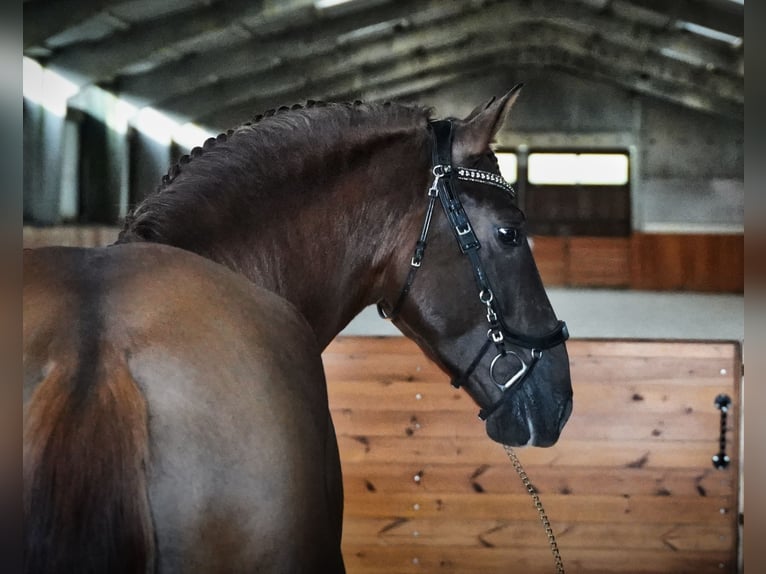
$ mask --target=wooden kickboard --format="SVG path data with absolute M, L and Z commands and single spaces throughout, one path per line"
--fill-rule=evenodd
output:
M 617 341 L 575 340 L 568 343 L 575 400 L 574 413 L 555 447 L 516 450 L 548 512 L 568 572 L 609 573 L 613 572 L 668 573 L 736 572 L 738 540 L 740 349 L 736 342 Z M 401 337 L 342 337 L 333 342 L 324 353 L 331 409 L 338 435 L 344 474 L 345 500 L 344 553 L 349 574 L 430 572 L 541 573 L 555 572 L 547 541 L 533 504 L 500 446 L 488 439 L 471 398 L 448 385 L 448 377 L 426 359 L 413 343 Z M 710 458 L 717 452 L 720 415 L 713 402 L 718 393 L 728 394 L 734 402 L 728 417 L 727 452 L 733 461 L 727 470 L 714 470 Z

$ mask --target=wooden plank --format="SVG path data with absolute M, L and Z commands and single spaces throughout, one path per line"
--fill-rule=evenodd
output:
M 447 375 L 428 359 L 416 347 L 405 353 L 397 353 L 377 352 L 337 355 L 324 352 L 323 357 L 327 378 L 334 380 L 358 380 L 361 374 L 365 380 L 377 380 L 382 382 L 398 380 L 402 381 L 447 380 Z
M 346 382 L 328 381 L 328 392 L 331 397 L 330 407 L 334 410 L 360 408 L 385 411 L 407 408 L 416 408 L 421 411 L 438 410 L 451 410 L 460 409 L 468 413 L 473 406 L 473 402 L 465 392 L 453 389 L 446 381 L 442 383 L 406 383 Z
M 663 381 L 692 378 L 696 381 L 702 375 L 714 379 L 737 373 L 736 368 L 739 362 L 739 347 L 733 343 L 705 344 L 680 342 L 644 343 L 634 343 L 606 341 L 570 341 L 567 345 L 572 370 L 583 368 L 589 377 L 632 379 L 637 378 L 648 379 L 655 378 Z M 447 380 L 448 376 L 427 359 L 414 344 L 400 337 L 374 339 L 355 348 L 352 342 L 340 338 L 333 342 L 323 354 L 328 380 L 409 380 Z
M 555 570 L 550 552 L 543 543 L 542 548 L 535 550 L 484 548 L 479 549 L 432 547 L 414 545 L 400 546 L 343 545 L 347 571 L 351 574 L 421 574 L 425 572 L 444 572 L 521 573 L 526 574 L 549 573 Z M 696 574 L 731 573 L 736 571 L 736 565 L 727 551 L 706 551 L 676 552 L 669 549 L 661 552 L 653 550 L 633 550 L 628 554 L 623 550 L 583 549 L 572 548 L 567 550 L 563 560 L 568 572 L 585 573 L 668 574 Z
M 565 436 L 586 440 L 602 441 L 645 440 L 649 443 L 671 440 L 699 440 L 707 435 L 714 445 L 716 431 L 720 425 L 720 414 L 711 405 L 707 412 L 693 410 L 676 416 L 667 416 L 663 413 L 648 413 L 634 409 L 616 413 L 605 408 L 603 413 L 595 413 L 599 417 L 598 424 L 594 424 L 586 405 L 581 405 L 578 397 L 577 410 L 567 424 Z M 485 437 L 485 425 L 475 416 L 464 416 L 464 409 L 449 411 L 423 411 L 419 409 L 385 411 L 372 408 L 331 409 L 337 434 L 347 436 L 452 437 Z
M 662 354 L 650 345 L 646 354 L 638 356 L 630 354 L 632 345 L 627 345 L 619 350 L 623 354 L 610 354 L 609 343 L 590 345 L 583 349 L 584 343 L 571 340 L 567 345 L 572 369 L 582 364 L 590 376 L 617 376 L 621 378 L 695 378 L 703 374 L 707 376 L 718 377 L 722 368 L 730 375 L 734 364 L 738 358 L 732 345 L 712 346 L 702 351 L 706 356 L 699 356 L 694 345 L 663 345 Z M 391 380 L 445 380 L 448 376 L 432 363 L 413 345 L 409 352 L 387 352 L 385 341 L 379 351 L 350 353 L 335 353 L 326 350 L 323 355 L 328 378 L 340 380 L 357 380 L 361 375 L 366 380 L 374 379 Z M 722 347 L 721 352 L 716 356 L 717 347 Z
M 568 267 L 567 240 L 565 237 L 547 236 L 535 236 L 531 238 L 532 250 L 536 264 L 544 284 L 547 286 L 563 286 L 568 284 Z
M 702 342 L 698 341 L 658 340 L 582 339 L 568 341 L 567 346 L 570 356 L 579 356 L 592 355 L 596 356 L 643 357 L 712 358 L 731 358 L 737 354 L 737 345 L 732 342 Z
M 555 465 L 563 467 L 610 467 L 670 468 L 707 468 L 717 448 L 716 437 L 713 437 L 712 446 L 710 441 L 672 441 L 648 444 L 644 441 L 599 442 L 570 439 L 559 442 L 556 446 L 544 449 L 534 448 L 523 449 L 521 456 L 526 465 Z M 390 461 L 413 463 L 428 461 L 436 463 L 462 464 L 466 465 L 497 464 L 505 460 L 505 453 L 499 446 L 486 438 L 460 437 L 430 438 L 424 437 L 416 439 L 384 436 L 380 437 L 359 436 L 338 436 L 342 460 L 350 462 L 380 463 Z
M 710 524 L 725 527 L 730 523 L 730 513 L 736 513 L 736 505 L 729 496 L 714 496 L 690 498 L 684 497 L 666 497 L 635 495 L 583 495 L 573 496 L 551 493 L 545 495 L 543 502 L 550 519 L 555 522 L 606 523 Z M 344 496 L 348 504 L 343 515 L 350 517 L 389 517 L 447 519 L 459 520 L 474 519 L 490 519 L 539 522 L 539 517 L 528 494 L 524 492 L 515 494 L 464 494 L 423 492 L 418 494 L 392 493 L 381 494 L 371 493 L 349 493 Z
M 737 353 L 737 345 L 733 342 L 711 342 L 666 340 L 575 339 L 567 342 L 568 351 L 571 358 L 584 356 L 653 357 L 694 358 L 733 358 Z M 373 352 L 377 354 L 414 354 L 422 356 L 415 343 L 403 337 L 364 337 L 343 336 L 335 338 L 325 351 L 324 356 L 343 354 L 355 357 Z
M 704 385 L 730 384 L 735 368 L 735 361 L 734 357 L 714 358 L 697 358 L 656 356 L 652 357 L 610 356 L 591 356 L 575 356 L 570 358 L 570 368 L 574 379 L 592 381 L 650 381 L 655 380 L 662 384 L 672 383 L 676 384 L 680 381 L 691 381 L 695 386 Z
M 707 386 L 700 390 L 691 385 L 623 384 L 580 383 L 576 379 L 573 383 L 574 395 L 574 416 L 608 415 L 622 409 L 654 415 L 663 414 L 670 416 L 694 416 L 694 412 L 715 413 L 714 398 L 720 392 L 729 392 L 732 385 Z M 446 383 L 418 383 L 336 382 L 330 381 L 328 387 L 331 409 L 336 410 L 353 409 L 387 411 L 417 410 L 422 412 L 443 411 L 456 411 L 475 418 L 477 407 L 471 398 L 463 390 L 455 390 Z
M 446 520 L 439 518 L 381 518 L 349 517 L 344 522 L 344 545 L 359 545 L 393 544 L 417 546 L 457 546 L 465 548 L 539 548 L 545 544 L 545 536 L 540 522 L 508 519 L 462 519 Z M 727 525 L 670 524 L 656 523 L 589 523 L 557 521 L 552 526 L 560 548 L 566 553 L 571 549 L 612 549 L 665 551 L 669 548 L 675 551 L 731 551 L 736 540 L 730 536 Z
M 655 381 L 660 384 L 676 384 L 687 381 L 697 386 L 729 383 L 736 368 L 734 358 L 715 359 L 703 358 L 678 358 L 658 357 L 654 358 L 575 356 L 570 358 L 570 368 L 573 380 L 613 382 L 642 380 Z M 446 386 L 450 378 L 436 367 L 423 364 L 424 358 L 407 355 L 395 355 L 385 354 L 381 356 L 361 357 L 347 360 L 325 355 L 325 371 L 329 381 L 374 381 L 386 384 L 392 382 L 440 382 Z
M 568 237 L 568 267 L 569 271 L 568 285 L 582 287 L 627 287 L 630 283 L 630 239 L 626 237 L 574 237 Z
M 635 233 L 632 238 L 631 249 L 631 287 L 635 289 L 686 290 L 709 292 L 725 292 L 740 293 L 744 292 L 744 235 L 665 234 L 647 234 Z
M 683 468 L 679 469 L 614 467 L 607 470 L 595 467 L 568 467 L 525 464 L 526 470 L 536 490 L 544 496 L 553 493 L 572 495 L 615 495 L 676 496 L 689 498 L 732 495 L 736 490 L 736 473 L 716 471 L 711 465 L 706 468 Z M 344 488 L 347 493 L 407 493 L 415 495 L 421 492 L 438 493 L 517 494 L 527 492 L 508 461 L 501 463 L 469 465 L 464 464 L 436 463 L 426 460 L 411 462 L 388 461 L 384 463 L 357 463 L 343 461 Z

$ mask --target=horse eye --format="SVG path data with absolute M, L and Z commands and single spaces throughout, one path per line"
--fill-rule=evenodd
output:
M 521 236 L 520 232 L 517 228 L 513 227 L 498 227 L 497 230 L 498 237 L 500 241 L 504 244 L 509 245 L 519 245 Z

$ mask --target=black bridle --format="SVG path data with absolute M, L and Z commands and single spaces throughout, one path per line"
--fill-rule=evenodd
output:
M 493 404 L 479 412 L 479 417 L 484 421 L 503 404 L 509 395 L 505 392 L 527 377 L 542 356 L 543 351 L 564 343 L 569 337 L 566 324 L 561 320 L 553 330 L 542 336 L 533 336 L 517 332 L 508 326 L 498 305 L 478 253 L 481 246 L 455 189 L 457 181 L 466 181 L 498 187 L 515 197 L 515 190 L 498 174 L 481 170 L 453 166 L 451 153 L 453 132 L 451 120 L 430 121 L 429 127 L 433 135 L 432 169 L 433 179 L 428 191 L 429 201 L 423 226 L 412 257 L 408 274 L 399 296 L 392 309 L 388 312 L 378 302 L 378 312 L 384 319 L 392 319 L 398 315 L 420 267 L 427 247 L 427 239 L 437 197 L 441 203 L 462 253 L 469 258 L 479 292 L 479 299 L 486 308 L 486 316 L 489 327 L 486 340 L 465 372 L 452 380 L 451 384 L 458 389 L 466 382 L 493 345 L 497 352 L 489 367 L 490 380 L 503 392 L 503 396 Z M 504 382 L 497 382 L 495 370 L 499 362 L 512 356 L 521 367 Z M 507 345 L 530 350 L 531 358 L 527 364 L 518 352 L 507 349 Z

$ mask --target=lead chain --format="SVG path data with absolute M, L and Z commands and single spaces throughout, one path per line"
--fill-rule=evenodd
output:
M 512 448 L 507 445 L 502 445 L 507 454 L 513 466 L 520 478 L 526 489 L 532 498 L 538 513 L 549 542 L 550 547 L 554 560 L 557 574 L 565 574 L 563 563 L 557 543 L 550 522 L 544 509 L 540 498 L 522 466 L 520 461 Z

